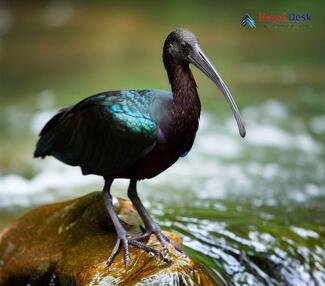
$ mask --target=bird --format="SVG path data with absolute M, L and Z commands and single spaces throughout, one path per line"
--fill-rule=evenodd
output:
M 118 90 L 98 93 L 88 97 L 73 105 L 61 109 L 48 121 L 40 132 L 34 153 L 34 157 L 41 157 L 52 156 L 66 164 L 80 167 L 83 175 L 93 174 L 103 177 L 104 183 L 102 194 L 104 205 L 116 231 L 117 240 L 106 263 L 111 263 L 121 250 L 124 254 L 123 259 L 126 266 L 130 261 L 129 246 L 135 247 L 162 257 L 168 252 L 168 245 L 172 244 L 178 251 L 182 252 L 173 241 L 164 234 L 158 224 L 152 218 L 142 203 L 137 191 L 137 181 L 153 178 L 171 166 L 180 158 L 186 156 L 191 149 L 198 129 L 201 110 L 201 106 L 196 83 L 190 68 L 190 64 L 194 65 L 210 79 L 220 90 L 228 102 L 234 115 L 241 136 L 245 137 L 246 131 L 237 106 L 229 89 L 200 47 L 199 40 L 190 30 L 179 28 L 169 33 L 164 43 L 162 56 L 165 69 L 167 73 L 171 91 L 167 91 L 155 89 L 133 90 Z M 129 179 L 127 194 L 143 222 L 144 226 L 144 233 L 134 236 L 129 236 L 114 210 L 111 192 L 111 185 L 115 179 Z M 145 244 L 147 240 L 151 235 L 155 235 L 162 247 L 162 252 Z

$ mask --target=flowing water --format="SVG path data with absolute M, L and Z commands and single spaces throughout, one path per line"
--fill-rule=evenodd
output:
M 320 54 L 321 47 L 310 44 L 313 49 L 305 54 L 311 60 L 301 69 L 291 56 L 292 63 L 259 62 L 259 58 L 263 53 L 257 49 L 253 59 L 249 50 L 235 57 L 236 45 L 232 45 L 237 25 L 227 27 L 230 35 L 222 41 L 203 44 L 210 37 L 204 37 L 203 24 L 193 24 L 193 30 L 203 31 L 202 47 L 208 47 L 210 57 L 217 62 L 219 52 L 212 52 L 219 45 L 222 55 L 220 62 L 226 82 L 231 82 L 247 128 L 247 137 L 243 140 L 238 134 L 236 124 L 228 107 L 213 85 L 195 72 L 201 93 L 203 110 L 199 131 L 193 148 L 188 155 L 158 177 L 139 183 L 139 192 L 149 210 L 164 228 L 179 233 L 182 237 L 188 254 L 202 265 L 218 285 L 325 285 L 325 107 L 324 66 L 321 60 L 313 62 L 311 57 Z M 27 210 L 37 205 L 76 197 L 101 188 L 102 180 L 94 176 L 83 177 L 79 169 L 67 166 L 51 158 L 43 160 L 32 160 L 32 154 L 38 131 L 59 106 L 72 103 L 86 96 L 104 89 L 150 87 L 156 84 L 158 88 L 167 88 L 160 61 L 160 45 L 154 43 L 148 57 L 136 50 L 129 54 L 129 49 L 124 50 L 117 44 L 108 43 L 102 38 L 104 33 L 111 32 L 114 38 L 120 39 L 120 33 L 99 30 L 107 19 L 99 10 L 95 10 L 99 26 L 82 27 L 95 32 L 89 37 L 101 39 L 101 45 L 115 46 L 109 50 L 111 61 L 100 65 L 99 56 L 86 60 L 82 58 L 81 63 L 73 62 L 85 53 L 97 51 L 103 57 L 107 50 L 98 50 L 100 45 L 91 43 L 92 51 L 86 50 L 67 52 L 83 39 L 76 23 L 81 25 L 76 18 L 64 31 L 52 30 L 48 26 L 65 24 L 53 22 L 51 6 L 41 15 L 47 26 L 32 33 L 33 43 L 28 41 L 18 32 L 2 36 L 3 42 L 26 49 L 33 60 L 40 57 L 48 60 L 34 63 L 26 54 L 20 55 L 18 49 L 1 51 L 3 66 L 7 67 L 7 73 L 2 70 L 0 112 L 0 230 Z M 141 72 L 137 70 L 141 64 L 135 58 L 127 68 L 125 62 L 114 59 L 114 53 L 123 53 L 123 59 L 141 55 L 147 60 Z M 120 196 L 126 196 L 127 181 L 120 180 L 113 184 L 113 194 Z M 76 12 L 69 6 L 61 8 L 67 18 L 77 12 L 92 19 L 93 10 Z M 57 53 L 50 43 L 57 44 L 56 39 L 66 39 L 63 50 Z M 289 55 L 276 48 L 273 55 L 274 62 Z M 124 21 L 133 21 L 132 14 L 124 13 Z M 136 83 L 137 76 L 141 77 L 143 73 L 151 76 Z M 8 26 L 15 19 L 7 10 Z M 49 32 L 56 34 L 53 39 L 43 40 Z M 247 62 L 235 63 L 242 57 L 248 57 Z M 298 37 L 287 34 L 289 43 Z M 146 31 L 148 37 L 154 35 L 153 29 Z M 76 43 L 70 42 L 71 33 L 78 34 L 73 38 Z M 113 75 L 108 71 L 113 68 L 117 72 Z M 228 41 L 230 48 L 221 44 Z M 145 50 L 146 43 L 138 47 Z M 0 30 L 5 26 L 0 20 Z M 155 61 L 153 67 L 149 64 L 151 60 Z M 127 76 L 123 77 L 126 70 L 130 71 Z M 68 62 L 59 61 L 61 56 Z M 316 31 L 312 37 L 319 37 Z M 31 11 L 36 14 L 39 8 Z M 169 29 L 166 22 L 164 28 Z

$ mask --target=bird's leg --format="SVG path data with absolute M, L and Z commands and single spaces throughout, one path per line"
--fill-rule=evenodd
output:
M 171 243 L 178 252 L 184 253 L 184 251 L 177 246 L 173 241 L 163 234 L 158 224 L 152 219 L 147 211 L 143 205 L 137 193 L 137 189 L 136 185 L 138 180 L 131 179 L 128 190 L 128 195 L 133 205 L 139 214 L 145 226 L 146 232 L 143 234 L 132 238 L 135 240 L 145 240 L 149 239 L 152 234 L 155 234 L 160 242 L 163 248 L 163 256 L 166 256 L 168 252 L 167 247 L 167 243 Z
M 116 256 L 120 248 L 123 247 L 124 251 L 124 261 L 125 265 L 130 262 L 129 249 L 129 244 L 130 244 L 136 247 L 152 253 L 159 256 L 159 252 L 153 248 L 149 247 L 142 243 L 136 240 L 128 239 L 127 232 L 120 221 L 115 211 L 112 200 L 112 197 L 110 193 L 110 188 L 113 180 L 105 180 L 105 184 L 102 193 L 103 198 L 105 206 L 110 217 L 113 223 L 117 233 L 117 240 L 115 245 L 109 258 L 108 259 L 107 263 L 110 264 Z

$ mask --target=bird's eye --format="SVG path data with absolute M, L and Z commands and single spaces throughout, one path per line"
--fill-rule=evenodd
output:
M 184 48 L 186 48 L 186 44 L 183 40 L 181 43 L 181 47 Z

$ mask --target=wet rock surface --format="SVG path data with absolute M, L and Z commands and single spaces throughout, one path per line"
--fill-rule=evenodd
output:
M 33 210 L 5 229 L 0 235 L 0 285 L 52 285 L 144 285 L 214 285 L 203 269 L 189 258 L 175 251 L 173 247 L 169 247 L 169 263 L 164 261 L 141 250 L 130 247 L 131 263 L 125 268 L 121 251 L 112 264 L 107 266 L 107 259 L 115 243 L 116 237 L 114 228 L 105 211 L 100 192 L 95 192 L 74 200 L 42 206 Z M 116 207 L 119 217 L 131 234 L 140 232 L 139 219 L 130 202 L 126 200 L 120 199 L 116 202 Z M 160 245 L 153 235 L 147 244 L 161 250 Z M 181 242 L 178 236 L 169 232 L 164 232 L 180 246 Z

